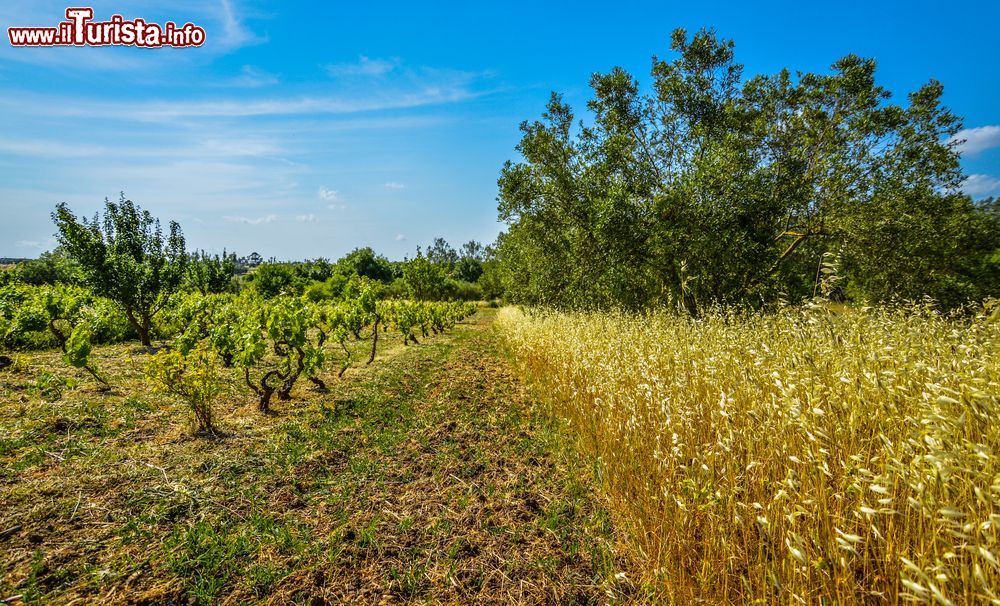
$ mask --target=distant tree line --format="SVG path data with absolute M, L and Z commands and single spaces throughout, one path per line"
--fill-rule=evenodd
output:
M 415 258 L 392 262 L 369 247 L 355 249 L 335 262 L 319 259 L 300 262 L 283 262 L 264 263 L 245 276 L 246 281 L 268 298 L 284 292 L 302 294 L 313 300 L 337 297 L 353 276 L 361 276 L 376 280 L 386 285 L 385 296 L 429 301 L 494 299 L 500 296 L 499 283 L 492 269 L 495 265 L 491 248 L 474 241 L 466 242 L 458 252 L 444 238 L 436 238 L 424 253 L 419 246 Z
M 394 262 L 368 248 L 357 248 L 334 262 L 322 258 L 296 262 L 265 261 L 256 251 L 243 258 L 227 251 L 215 256 L 202 250 L 188 253 L 180 225 L 171 221 L 165 234 L 159 221 L 122 194 L 118 202 L 105 201 L 104 211 L 89 219 L 77 216 L 64 204 L 58 205 L 52 217 L 57 229 L 58 247 L 34 260 L 22 260 L 0 270 L 0 287 L 6 284 L 85 286 L 118 305 L 130 328 L 144 345 L 149 345 L 155 318 L 168 302 L 169 294 L 180 291 L 196 291 L 202 294 L 236 292 L 251 287 L 267 299 L 283 294 L 303 296 L 314 301 L 340 298 L 347 288 L 355 288 L 361 276 L 383 284 L 382 295 L 389 298 L 409 298 L 426 301 L 475 300 L 500 297 L 491 248 L 470 240 L 457 252 L 442 238 L 435 239 L 424 255 L 418 246 L 416 257 Z
M 620 68 L 591 77 L 590 120 L 578 123 L 571 108 L 554 93 L 541 120 L 521 123 L 520 160 L 506 162 L 499 179 L 499 217 L 510 226 L 497 242 L 497 276 L 502 288 L 515 301 L 569 307 L 644 307 L 671 305 L 693 314 L 714 303 L 763 305 L 813 296 L 824 275 L 836 272 L 838 296 L 861 302 L 931 297 L 946 308 L 1000 294 L 1000 215 L 996 199 L 975 202 L 959 191 L 963 178 L 957 149 L 961 120 L 941 105 L 942 85 L 934 80 L 908 96 L 908 105 L 892 104 L 889 92 L 875 83 L 875 61 L 850 55 L 834 63 L 830 74 L 780 72 L 746 79 L 734 58 L 734 44 L 705 29 L 692 36 L 679 29 L 672 34 L 673 60 L 652 59 L 651 90 L 643 92 L 638 81 Z

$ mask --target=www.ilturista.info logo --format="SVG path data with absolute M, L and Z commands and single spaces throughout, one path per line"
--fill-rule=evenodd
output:
M 67 19 L 54 27 L 8 27 L 8 34 L 11 45 L 28 47 L 47 46 L 100 46 L 115 45 L 151 48 L 201 46 L 205 40 L 205 29 L 189 22 L 179 27 L 173 22 L 167 22 L 163 25 L 148 23 L 141 19 L 126 20 L 120 15 L 114 14 L 109 21 L 93 22 L 94 10 L 88 7 L 66 8 L 65 14 Z

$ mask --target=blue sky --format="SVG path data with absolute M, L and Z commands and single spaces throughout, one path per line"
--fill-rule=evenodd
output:
M 0 203 L 6 218 L 0 225 L 0 256 L 30 257 L 55 246 L 49 213 L 59 201 L 88 216 L 120 191 L 163 219 L 178 219 L 192 248 L 252 252 L 284 259 L 335 257 L 365 244 L 395 259 L 442 235 L 456 246 L 470 239 L 491 242 L 502 227 L 496 220 L 496 179 L 504 161 L 515 156 L 519 122 L 539 116 L 551 90 L 559 91 L 582 114 L 590 73 L 620 65 L 646 80 L 651 55 L 668 56 L 671 29 L 710 27 L 733 40 L 747 75 L 780 70 L 822 71 L 849 52 L 878 59 L 878 81 L 900 99 L 933 77 L 945 83 L 945 104 L 965 118 L 967 190 L 976 197 L 1000 194 L 1000 56 L 997 45 L 1000 3 L 994 2 L 681 2 L 339 2 L 307 3 L 224 0 L 149 2 L 93 1 L 96 21 L 118 14 L 157 23 L 190 21 L 205 28 L 208 41 L 200 48 L 173 49 L 101 48 L 13 48 L 5 38 L 0 45 Z M 7 0 L 0 9 L 0 26 L 51 26 L 63 19 L 66 3 Z

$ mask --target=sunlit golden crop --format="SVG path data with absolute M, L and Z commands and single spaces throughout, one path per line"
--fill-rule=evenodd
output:
M 873 603 L 1000 604 L 1000 570 L 997 525 L 1000 521 L 1000 323 L 983 318 L 946 318 L 926 307 L 841 310 L 813 306 L 766 314 L 715 313 L 697 320 L 665 313 L 637 316 L 613 314 L 530 314 L 511 308 L 502 310 L 496 326 L 521 369 L 556 416 L 564 420 L 598 464 L 603 489 L 619 524 L 625 527 L 645 583 L 675 603 Z

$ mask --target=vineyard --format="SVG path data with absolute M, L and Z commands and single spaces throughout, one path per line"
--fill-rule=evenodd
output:
M 152 348 L 119 341 L 129 330 L 114 307 L 81 289 L 62 287 L 4 289 L 7 343 L 21 343 L 0 375 L 2 434 L 0 438 L 0 540 L 4 545 L 0 594 L 16 603 L 359 603 L 444 601 L 462 603 L 528 602 L 591 602 L 601 595 L 624 595 L 632 589 L 615 575 L 623 569 L 608 514 L 591 500 L 586 466 L 558 448 L 557 430 L 532 411 L 485 332 L 496 311 L 465 303 L 378 299 L 375 285 L 360 279 L 343 300 L 316 302 L 287 295 L 264 301 L 252 292 L 219 295 L 175 294 L 157 316 Z
M 347 339 L 362 340 L 362 332 L 371 343 L 367 364 L 376 360 L 379 332 L 398 331 L 405 343 L 418 343 L 416 333 L 424 337 L 446 331 L 476 311 L 475 304 L 460 302 L 422 302 L 378 299 L 379 283 L 360 277 L 347 287 L 339 301 L 313 302 L 289 296 L 266 300 L 247 290 L 242 295 L 178 293 L 165 300 L 157 332 L 172 342 L 154 354 L 147 364 L 147 376 L 156 388 L 181 398 L 190 405 L 199 431 L 212 433 L 211 396 L 217 390 L 218 366 L 239 369 L 261 412 L 269 413 L 272 396 L 287 402 L 300 377 L 321 390 L 328 389 L 320 375 L 334 364 L 340 377 L 355 361 Z M 0 288 L 0 331 L 5 347 L 48 344 L 60 347 L 65 365 L 87 371 L 102 390 L 112 387 L 89 356 L 95 343 L 123 342 L 129 328 L 114 305 L 83 288 L 62 285 L 37 287 L 12 285 Z

